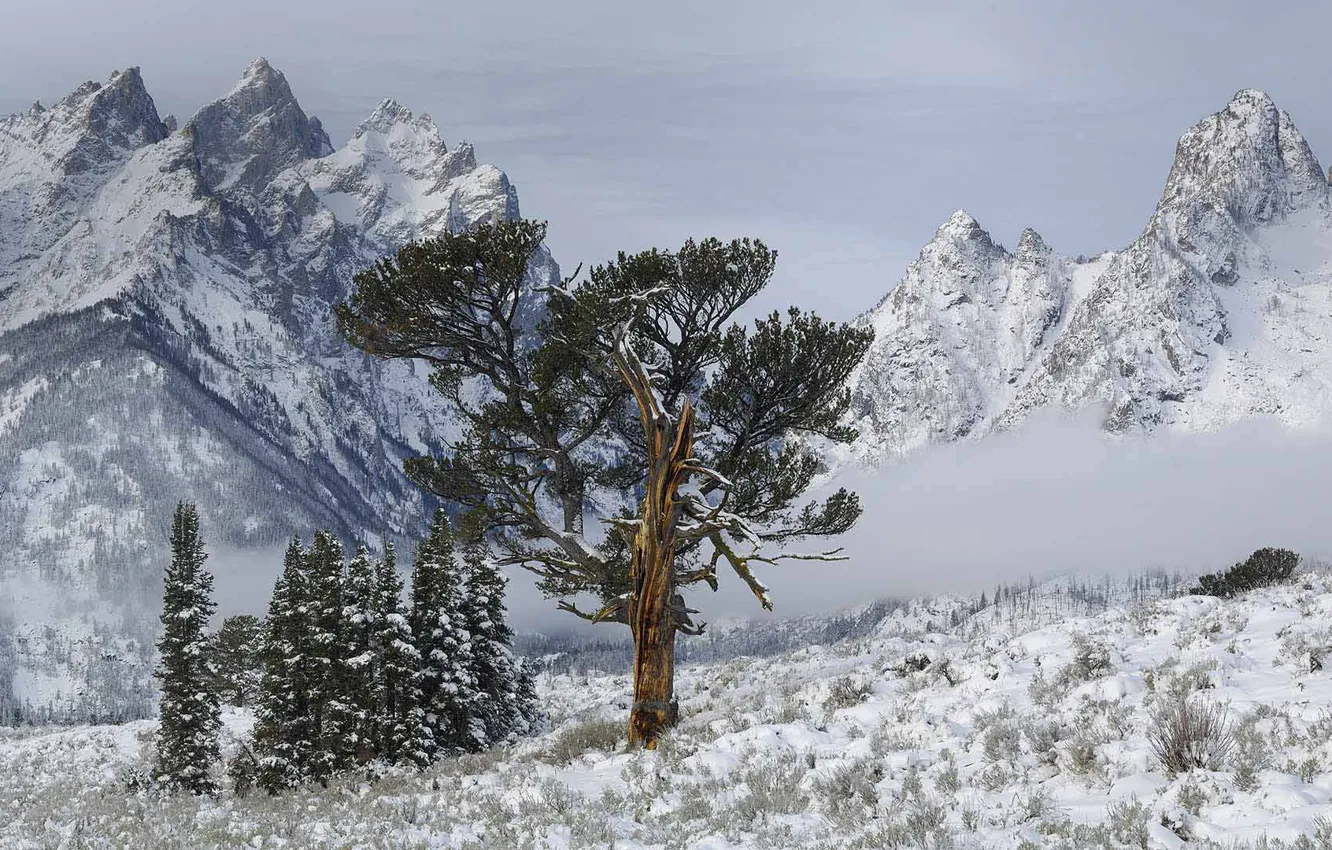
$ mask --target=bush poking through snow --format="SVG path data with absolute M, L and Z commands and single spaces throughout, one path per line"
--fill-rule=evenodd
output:
M 1072 660 L 1060 671 L 1058 682 L 1062 687 L 1066 687 L 1092 681 L 1111 672 L 1113 668 L 1108 647 L 1104 644 L 1088 636 L 1076 632 L 1071 635 L 1073 650 Z
M 1152 715 L 1152 728 L 1148 734 L 1151 750 L 1170 775 L 1186 773 L 1195 769 L 1218 769 L 1234 748 L 1234 739 L 1230 731 L 1226 709 L 1222 705 L 1211 703 L 1192 703 L 1186 700 L 1178 700 L 1161 705 Z
M 1257 550 L 1245 561 L 1237 564 L 1223 572 L 1200 576 L 1198 584 L 1190 592 L 1196 594 L 1230 598 L 1250 590 L 1286 582 L 1291 578 L 1300 561 L 1300 555 L 1286 549 L 1268 547 Z
M 569 764 L 588 751 L 614 752 L 625 739 L 625 726 L 617 721 L 598 719 L 569 726 L 556 736 L 550 747 L 544 754 L 547 760 L 556 764 Z
M 1149 836 L 1148 821 L 1151 808 L 1134 797 L 1127 801 L 1121 801 L 1110 805 L 1107 810 L 1106 822 L 1111 838 L 1122 844 L 1147 850 Z
M 1271 754 L 1268 738 L 1257 728 L 1263 717 L 1262 711 L 1254 711 L 1244 716 L 1237 724 L 1232 733 L 1235 743 L 1235 784 L 1238 789 L 1245 792 L 1254 791 L 1258 786 L 1258 773 L 1271 765 Z
M 880 800 L 876 786 L 883 777 L 882 768 L 872 760 L 857 760 L 836 768 L 830 773 L 813 781 L 813 790 L 816 796 L 822 800 L 822 808 L 836 821 L 855 821 L 863 818 L 866 812 L 872 813 Z
M 843 676 L 833 681 L 830 687 L 829 694 L 823 703 L 823 708 L 826 713 L 831 714 L 840 709 L 852 707 L 861 703 L 872 692 L 872 686 L 867 683 L 859 682 L 848 676 Z

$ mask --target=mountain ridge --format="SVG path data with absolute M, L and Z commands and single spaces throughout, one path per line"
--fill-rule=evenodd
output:
M 1332 292 L 1332 225 L 1327 175 L 1290 117 L 1263 92 L 1244 88 L 1220 112 L 1201 120 L 1182 136 L 1159 202 L 1140 236 L 1125 248 L 1085 261 L 1057 255 L 1029 228 L 1011 255 L 965 212 L 955 213 L 936 233 L 877 307 L 856 320 L 877 329 L 876 342 L 852 380 L 852 423 L 863 433 L 850 458 L 874 466 L 929 446 L 1016 427 L 1039 410 L 1104 408 L 1103 425 L 1109 432 L 1150 431 L 1160 427 L 1212 429 L 1253 416 L 1274 415 L 1290 425 L 1311 426 L 1332 411 L 1322 400 L 1332 388 L 1332 323 L 1313 317 Z M 1293 356 L 1291 336 L 1318 339 L 1313 357 Z M 1284 302 L 1299 316 L 1282 316 L 1265 306 Z M 1295 252 L 1308 260 L 1302 271 L 1286 262 Z
M 431 403 L 426 370 L 410 364 L 376 362 L 340 342 L 330 308 L 349 293 L 352 274 L 409 240 L 519 214 L 516 190 L 501 170 L 478 162 L 471 145 L 446 146 L 432 121 L 390 101 L 383 104 L 335 151 L 317 118 L 305 113 L 280 71 L 256 59 L 233 88 L 173 131 L 160 117 L 137 68 L 114 73 L 106 83 L 87 83 L 52 106 L 0 121 L 0 374 L 0 615 L 0 709 L 17 706 L 43 716 L 137 716 L 151 710 L 150 669 L 167 518 L 176 499 L 198 501 L 207 540 L 225 546 L 256 547 L 317 527 L 331 527 L 347 538 L 413 536 L 430 506 L 401 473 L 402 457 L 441 447 L 455 425 Z M 529 272 L 533 288 L 558 279 L 558 266 L 543 247 Z

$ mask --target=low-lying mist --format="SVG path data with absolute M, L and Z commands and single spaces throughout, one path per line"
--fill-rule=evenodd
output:
M 1036 420 L 1014 432 L 933 449 L 877 471 L 845 473 L 836 482 L 860 493 L 865 512 L 855 529 L 836 541 L 808 540 L 792 549 L 809 553 L 840 545 L 847 560 L 835 562 L 788 562 L 755 568 L 772 593 L 776 616 L 832 610 L 879 598 L 943 592 L 975 593 L 1001 582 L 1072 572 L 1097 576 L 1157 568 L 1194 572 L 1228 566 L 1262 545 L 1283 546 L 1316 558 L 1332 552 L 1332 434 L 1326 430 L 1293 432 L 1274 422 L 1253 422 L 1206 434 L 1158 433 L 1152 436 L 1108 437 L 1091 418 Z M 218 552 L 212 560 L 221 612 L 263 612 L 281 561 L 281 546 L 270 552 Z M 533 588 L 532 575 L 517 569 L 510 574 L 509 600 L 512 619 L 519 630 L 584 631 L 582 621 L 558 611 Z M 723 572 L 720 592 L 691 592 L 690 604 L 702 610 L 699 620 L 766 616 L 736 576 Z M 599 627 L 591 633 L 618 637 L 619 627 Z
M 841 541 L 849 560 L 837 564 L 784 566 L 767 571 L 783 610 L 813 610 L 848 604 L 875 596 L 941 592 L 978 592 L 996 583 L 1070 572 L 1093 575 L 1124 574 L 1151 567 L 1190 572 L 1224 567 L 1264 545 L 1283 546 L 1317 557 L 1332 550 L 1332 436 L 1326 431 L 1293 432 L 1272 421 L 1251 422 L 1214 433 L 1111 437 L 1098 430 L 1094 418 L 1040 419 L 1014 432 L 937 448 L 875 473 L 847 474 L 838 481 L 861 494 L 865 510 L 859 524 Z

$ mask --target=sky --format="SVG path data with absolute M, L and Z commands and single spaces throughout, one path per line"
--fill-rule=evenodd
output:
M 1180 134 L 1244 87 L 1264 88 L 1291 116 L 1326 164 L 1332 164 L 1332 81 L 1327 50 L 1332 4 L 1287 2 L 855 2 L 512 2 L 464 3 L 322 0 L 173 0 L 0 0 L 0 114 L 56 99 L 82 82 L 137 64 L 162 113 L 186 117 L 230 88 L 247 62 L 261 55 L 285 73 L 305 110 L 321 117 L 336 146 L 383 96 L 433 116 L 447 141 L 472 140 L 480 159 L 501 166 L 516 184 L 525 215 L 549 220 L 551 249 L 566 270 L 651 246 L 674 247 L 690 236 L 758 236 L 779 250 L 778 276 L 756 305 L 765 311 L 793 302 L 845 321 L 873 306 L 898 281 L 906 264 L 954 209 L 964 208 L 1008 246 L 1029 225 L 1067 256 L 1122 247 L 1138 235 L 1156 203 Z M 1233 560 L 1275 537 L 1302 539 L 1321 524 L 1298 494 L 1329 480 L 1332 452 L 1252 430 L 1152 448 L 1104 444 L 1090 429 L 1062 424 L 978 447 L 948 449 L 861 484 L 878 518 L 848 540 L 853 565 L 826 567 L 772 568 L 780 612 L 837 606 L 865 595 L 952 587 L 977 591 L 998 576 L 1024 577 L 1034 562 L 1030 541 L 1043 541 L 1044 565 L 1065 549 L 1089 569 Z M 1222 485 L 1236 475 L 1251 475 L 1276 507 L 1257 516 Z M 524 615 L 550 610 L 519 576 L 514 582 L 515 606 Z M 731 587 L 710 604 L 725 615 L 752 610 L 742 588 Z M 1086 514 L 1069 515 L 1070 503 L 1095 512 L 1099 537 L 1085 539 Z M 219 593 L 237 592 L 247 568 L 237 567 L 234 585 L 219 575 Z
M 1025 226 L 1069 256 L 1121 247 L 1139 234 L 1159 195 L 1179 134 L 1245 87 L 1264 88 L 1292 115 L 1316 151 L 1332 160 L 1332 75 L 1326 73 L 1332 6 L 1317 3 L 1185 2 L 749 2 L 518 2 L 460 3 L 323 0 L 173 0 L 0 0 L 4 47 L 0 52 L 0 113 L 55 99 L 88 78 L 104 79 L 115 69 L 138 64 L 161 112 L 184 118 L 229 88 L 249 60 L 261 55 L 285 72 L 306 111 L 320 116 L 337 145 L 387 95 L 434 117 L 447 141 L 471 140 L 482 160 L 500 165 L 517 185 L 524 214 L 549 220 L 551 248 L 566 270 L 612 258 L 617 250 L 678 246 L 686 237 L 758 235 L 779 251 L 778 276 L 756 306 L 763 311 L 794 303 L 846 320 L 877 303 L 936 228 L 957 208 L 966 208 L 1001 242 L 1012 246 Z

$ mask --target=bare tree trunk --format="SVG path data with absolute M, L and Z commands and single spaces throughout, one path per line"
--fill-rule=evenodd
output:
M 679 487 L 690 475 L 684 464 L 692 457 L 693 408 L 688 400 L 677 422 L 660 410 L 643 409 L 648 451 L 648 470 L 641 522 L 636 535 L 631 563 L 631 594 L 627 613 L 634 640 L 634 697 L 628 732 L 630 745 L 653 749 L 662 732 L 676 724 L 679 709 L 673 693 L 676 622 L 674 609 L 675 587 L 674 555 L 681 506 L 677 498 Z

